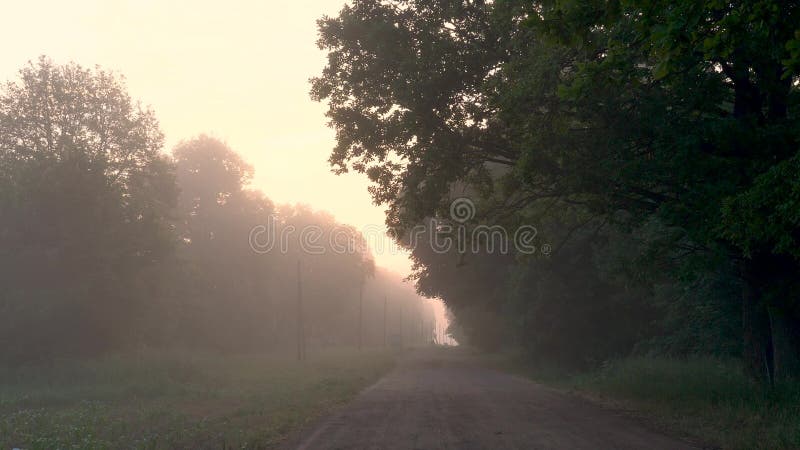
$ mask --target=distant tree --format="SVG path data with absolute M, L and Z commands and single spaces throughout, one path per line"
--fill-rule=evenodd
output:
M 253 175 L 253 168 L 225 143 L 212 137 L 202 135 L 178 144 L 173 152 L 180 191 L 178 232 L 181 239 L 178 253 L 189 271 L 176 281 L 180 285 L 188 322 L 194 324 L 198 334 L 193 343 L 225 350 L 262 349 L 292 340 L 295 317 L 296 279 L 296 262 L 302 259 L 304 272 L 303 287 L 308 337 L 314 343 L 354 343 L 355 320 L 359 288 L 374 272 L 374 263 L 365 239 L 355 228 L 338 223 L 331 215 L 303 206 L 285 206 L 278 208 L 259 191 L 250 189 L 248 185 Z M 274 246 L 264 253 L 251 247 L 250 234 L 257 227 L 266 227 L 264 239 L 273 239 Z
M 178 143 L 173 150 L 179 190 L 179 219 L 178 231 L 181 241 L 179 252 L 183 263 L 191 269 L 187 278 L 175 281 L 184 285 L 184 305 L 189 311 L 187 320 L 198 329 L 199 335 L 193 337 L 194 343 L 226 350 L 266 347 L 274 342 L 273 316 L 276 312 L 273 308 L 275 285 L 280 281 L 273 269 L 280 254 L 258 255 L 250 246 L 250 232 L 255 226 L 268 224 L 275 211 L 273 203 L 258 192 L 248 190 L 247 186 L 253 175 L 253 168 L 226 144 L 218 139 L 204 135 Z M 237 324 L 232 327 L 225 324 Z
M 306 276 L 304 280 L 304 301 L 308 314 L 307 318 L 312 338 L 330 344 L 336 343 L 352 345 L 356 344 L 358 327 L 358 304 L 359 290 L 375 273 L 374 260 L 366 240 L 360 232 L 353 227 L 339 223 L 330 214 L 313 210 L 305 205 L 281 209 L 281 218 L 285 225 L 294 231 L 287 235 L 288 251 L 284 256 L 287 262 L 301 260 Z

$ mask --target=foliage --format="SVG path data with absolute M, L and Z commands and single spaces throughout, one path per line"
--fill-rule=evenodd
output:
M 368 244 L 360 232 L 324 213 L 302 206 L 275 206 L 264 194 L 248 186 L 255 170 L 226 144 L 205 134 L 178 144 L 171 157 L 161 152 L 163 141 L 154 113 L 134 102 L 127 93 L 122 78 L 99 68 L 87 69 L 73 63 L 61 66 L 44 57 L 22 69 L 18 81 L 7 83 L 0 92 L 0 244 L 0 281 L 5 289 L 0 304 L 0 363 L 15 364 L 72 356 L 86 357 L 147 346 L 182 346 L 230 352 L 293 348 L 298 339 L 298 274 L 302 277 L 306 338 L 312 348 L 354 344 L 358 340 L 359 292 L 364 289 L 363 321 L 382 323 L 384 296 L 393 295 L 387 307 L 420 319 L 404 326 L 410 343 L 425 342 L 433 329 L 432 309 L 394 275 L 376 272 Z M 253 231 L 265 227 L 274 245 L 265 253 L 254 247 Z M 383 331 L 367 326 L 365 345 L 383 345 Z M 301 274 L 296 269 L 299 260 L 303 265 Z
M 20 70 L 20 81 L 7 83 L 0 94 L 0 208 L 3 218 L 0 230 L 0 279 L 5 289 L 0 354 L 19 359 L 26 353 L 41 356 L 99 350 L 128 341 L 135 332 L 129 317 L 138 315 L 146 296 L 146 285 L 153 281 L 148 269 L 170 253 L 173 240 L 168 219 L 177 194 L 171 163 L 158 152 L 163 141 L 153 114 L 132 102 L 119 78 L 99 69 L 92 71 L 73 64 L 58 67 L 44 57 Z M 28 342 L 22 349 L 16 343 Z
M 614 362 L 596 372 L 575 377 L 565 383 L 573 388 L 622 400 L 625 404 L 649 413 L 668 426 L 704 439 L 705 443 L 733 449 L 795 449 L 800 443 L 796 410 L 800 389 L 796 381 L 783 381 L 771 389 L 766 389 L 755 384 L 747 376 L 738 362 L 711 358 L 674 359 L 654 358 L 635 358 Z
M 319 22 L 321 48 L 328 52 L 328 66 L 313 82 L 312 97 L 327 103 L 338 143 L 330 158 L 335 170 L 355 169 L 370 174 L 374 201 L 389 205 L 387 223 L 403 232 L 431 218 L 443 218 L 455 193 L 467 193 L 481 208 L 473 225 L 537 225 L 562 253 L 532 265 L 525 258 L 499 266 L 486 257 L 484 262 L 465 265 L 453 254 L 448 260 L 414 249 L 420 292 L 442 296 L 470 334 L 482 333 L 474 311 L 487 311 L 486 331 L 497 329 L 496 314 L 503 318 L 501 328 L 512 329 L 522 320 L 521 332 L 504 334 L 541 353 L 574 343 L 578 359 L 599 361 L 658 340 L 672 352 L 690 329 L 710 319 L 716 327 L 699 346 L 683 346 L 685 352 L 732 352 L 728 335 L 738 329 L 745 348 L 741 353 L 754 376 L 772 381 L 796 372 L 800 324 L 795 282 L 800 269 L 797 253 L 796 160 L 798 135 L 796 41 L 799 7 L 771 0 L 724 2 L 669 1 L 569 2 L 362 0 Z M 593 255 L 575 266 L 575 249 L 583 238 Z M 612 349 L 585 344 L 587 335 L 614 344 Z M 709 290 L 706 298 L 681 294 L 699 285 Z M 635 311 L 624 326 L 614 327 L 615 320 Z M 609 326 L 610 335 L 595 327 L 595 318 Z M 654 223 L 664 234 L 646 234 Z

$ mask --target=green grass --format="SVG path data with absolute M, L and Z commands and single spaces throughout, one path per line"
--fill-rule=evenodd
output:
M 517 364 L 513 368 L 543 383 L 574 391 L 597 401 L 644 415 L 652 424 L 679 435 L 690 436 L 702 443 L 727 449 L 800 449 L 800 382 L 783 382 L 772 388 L 758 386 L 746 377 L 737 362 L 708 358 L 674 359 L 650 357 L 637 357 L 606 364 L 602 369 L 582 374 L 569 374 L 553 369 L 537 369 Z
M 136 356 L 122 355 L 91 361 L 60 361 L 46 368 L 0 369 L 0 449 L 107 449 L 130 448 L 153 449 L 181 448 L 268 448 L 276 446 L 290 434 L 331 408 L 346 401 L 393 366 L 393 356 L 383 351 L 326 350 L 309 354 L 309 361 L 300 364 L 288 356 L 266 355 L 226 356 L 176 352 L 148 352 Z

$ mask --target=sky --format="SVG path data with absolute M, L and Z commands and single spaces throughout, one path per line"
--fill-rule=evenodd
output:
M 407 255 L 390 245 L 385 233 L 383 207 L 373 205 L 366 189 L 369 181 L 361 174 L 334 175 L 326 162 L 334 143 L 334 132 L 326 126 L 325 106 L 310 100 L 308 79 L 320 73 L 325 64 L 325 54 L 316 47 L 316 20 L 324 15 L 336 15 L 345 0 L 256 1 L 252 0 L 205 1 L 195 0 L 99 0 L 12 1 L 4 5 L 5 22 L 0 29 L 0 40 L 5 43 L 0 64 L 0 80 L 12 79 L 26 62 L 45 54 L 59 64 L 74 61 L 89 68 L 98 65 L 124 75 L 131 96 L 154 109 L 166 138 L 166 151 L 182 140 L 204 133 L 220 138 L 256 168 L 253 187 L 261 190 L 277 204 L 300 203 L 332 213 L 339 222 L 350 224 L 369 234 L 368 239 L 375 244 L 373 250 L 377 264 L 407 276 L 411 265 Z

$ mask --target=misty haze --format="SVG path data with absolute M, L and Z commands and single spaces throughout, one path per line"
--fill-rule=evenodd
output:
M 800 3 L 773 0 L 695 1 L 351 0 L 265 1 L 39 0 L 6 4 L 0 69 L 0 450 L 125 449 L 800 449 Z

